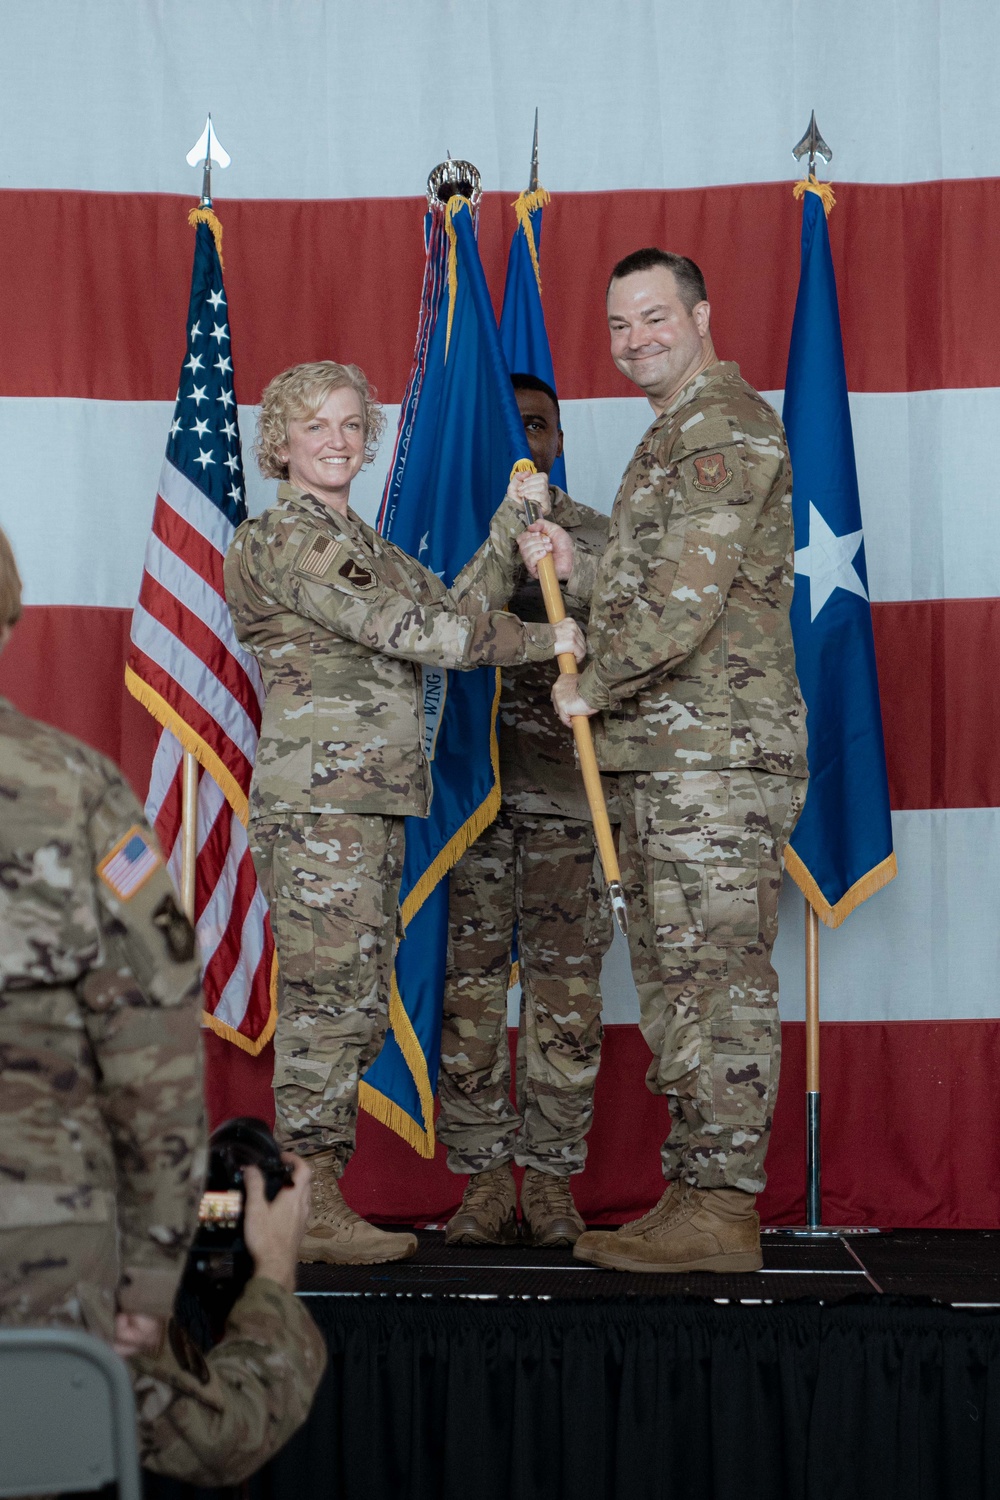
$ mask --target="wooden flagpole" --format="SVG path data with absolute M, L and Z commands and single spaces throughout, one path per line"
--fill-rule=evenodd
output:
M 182 818 L 181 835 L 182 845 L 181 900 L 184 912 L 193 927 L 195 922 L 195 909 L 199 764 L 194 754 L 186 751 L 183 756 L 182 801 Z
M 817 1229 L 822 1221 L 820 1131 L 821 1102 L 820 1081 L 819 968 L 819 918 L 808 899 L 805 903 L 805 970 L 806 1080 L 806 1229 Z

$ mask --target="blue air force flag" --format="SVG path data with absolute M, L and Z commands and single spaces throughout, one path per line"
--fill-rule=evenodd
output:
M 800 279 L 789 353 L 783 415 L 792 460 L 796 579 L 791 615 L 799 679 L 808 710 L 809 789 L 806 804 L 786 854 L 786 867 L 825 924 L 835 928 L 861 902 L 893 878 L 896 872 L 862 524 L 837 295 L 824 203 L 816 190 L 804 191 Z
M 557 390 L 541 299 L 540 252 L 543 206 L 550 201 L 549 194 L 543 189 L 521 195 L 514 205 L 518 223 L 510 247 L 500 325 L 500 340 L 509 371 L 534 375 Z M 564 456 L 560 455 L 555 462 L 550 478 L 561 490 L 567 488 Z
M 504 359 L 467 202 L 452 200 L 447 210 L 436 204 L 426 216 L 427 265 L 414 365 L 400 417 L 396 449 L 379 517 L 380 531 L 436 573 L 448 586 L 487 537 L 491 515 L 504 496 L 513 464 L 529 452 Z M 448 871 L 499 808 L 495 723 L 500 674 L 490 668 L 467 672 L 424 672 L 428 754 L 432 757 L 433 793 L 429 817 L 406 819 L 406 853 L 400 897 L 405 933 L 397 952 L 390 999 L 390 1035 L 361 1085 L 361 1104 L 428 1157 L 434 1153 L 433 1103 L 438 1067 L 448 919 Z

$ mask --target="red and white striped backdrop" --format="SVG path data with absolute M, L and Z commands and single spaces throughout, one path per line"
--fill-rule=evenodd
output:
M 543 294 L 564 414 L 569 485 L 576 497 L 606 510 L 648 411 L 610 364 L 602 322 L 604 279 L 617 256 L 654 242 L 694 255 L 707 274 L 717 349 L 779 405 L 799 266 L 791 151 L 813 108 L 831 146 L 838 203 L 831 219 L 865 523 L 900 877 L 822 941 L 826 1216 L 920 1224 L 994 1224 L 1000 1221 L 1000 923 L 1000 691 L 1000 492 L 994 448 L 1000 421 L 1000 110 L 993 85 L 1000 12 L 979 0 L 882 10 L 853 0 L 836 7 L 720 0 L 711 17 L 648 0 L 541 7 L 530 3 L 310 4 L 112 0 L 84 9 L 38 0 L 5 16 L 10 83 L 1 102 L 0 446 L 0 516 L 23 566 L 28 611 L 0 665 L 0 692 L 114 755 L 143 796 L 157 730 L 122 687 L 122 667 L 181 357 L 193 244 L 185 213 L 201 182 L 183 160 L 209 109 L 234 166 L 216 176 L 242 433 L 249 447 L 255 398 L 270 375 L 296 360 L 332 356 L 362 364 L 390 406 L 401 398 L 413 345 L 422 265 L 421 182 L 447 148 L 478 163 L 487 188 L 479 231 L 486 272 L 498 298 L 513 218 L 508 205 L 525 178 L 533 108 L 541 106 L 542 180 L 554 196 L 542 233 Z M 641 1086 L 645 1063 L 626 958 L 616 948 L 604 972 L 608 1037 L 583 1207 L 612 1214 L 654 1195 L 663 1109 Z M 778 948 L 787 1055 L 765 1206 L 775 1220 L 801 1212 L 802 900 L 788 890 Z M 441 1212 L 456 1190 L 439 1164 L 422 1164 L 369 1121 L 348 1184 L 359 1207 L 403 1215 Z M 267 1109 L 269 1052 L 256 1062 L 209 1038 L 213 1110 Z M 391 443 L 353 497 L 363 515 L 373 516 Z M 268 500 L 248 461 L 251 510 Z

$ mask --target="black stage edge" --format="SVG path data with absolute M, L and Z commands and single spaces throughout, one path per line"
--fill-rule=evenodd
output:
M 566 1252 L 446 1250 L 441 1234 L 426 1233 L 412 1262 L 371 1268 L 302 1267 L 302 1291 L 328 1342 L 331 1362 L 307 1426 L 245 1491 L 256 1500 L 636 1500 L 690 1495 L 702 1500 L 965 1500 L 1000 1496 L 1000 1232 L 899 1231 L 883 1237 L 817 1242 L 765 1238 L 763 1272 L 737 1276 L 634 1276 L 585 1268 Z M 149 1500 L 205 1494 L 154 1480 Z

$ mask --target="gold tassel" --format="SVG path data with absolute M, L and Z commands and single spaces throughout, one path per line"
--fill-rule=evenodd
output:
M 445 360 L 447 360 L 458 288 L 457 243 L 457 234 L 452 221 L 455 213 L 468 206 L 468 200 L 459 193 L 449 198 L 445 211 L 445 227 L 449 242 L 447 273 L 449 301 L 446 334 Z
M 891 854 L 855 883 L 833 907 L 827 901 L 811 873 L 793 849 L 789 845 L 785 851 L 784 862 L 788 872 L 823 923 L 831 929 L 839 927 L 850 913 L 876 892 L 886 886 L 898 873 L 895 853 Z
M 222 249 L 223 226 L 211 208 L 199 206 L 191 209 L 188 215 L 188 223 L 193 228 L 202 223 L 207 224 L 212 234 L 221 267 L 224 269 Z
M 826 216 L 828 217 L 836 202 L 832 183 L 819 183 L 814 174 L 810 174 L 807 179 L 796 182 L 793 189 L 793 195 L 796 200 L 802 199 L 807 191 L 814 193 L 821 199 Z
M 541 293 L 540 265 L 530 216 L 532 212 L 544 207 L 551 201 L 550 196 L 543 187 L 531 192 L 524 192 L 514 201 L 513 205 L 518 223 L 525 235 L 539 293 Z

